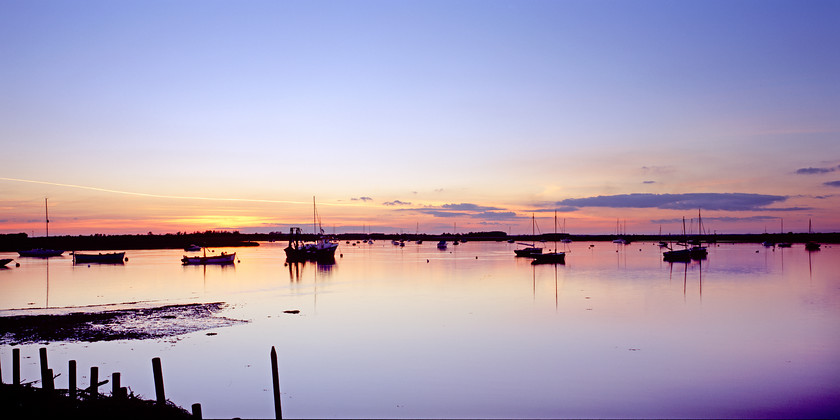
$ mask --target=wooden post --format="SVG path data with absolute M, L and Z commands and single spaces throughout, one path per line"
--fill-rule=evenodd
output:
M 159 357 L 152 358 L 152 360 L 156 397 L 157 403 L 161 405 L 166 405 L 166 400 L 164 390 L 164 385 L 162 373 L 161 361 Z
M 69 360 L 68 364 L 69 376 L 68 393 L 71 398 L 76 398 L 77 387 L 76 366 L 76 360 Z
M 52 391 L 55 389 L 54 382 L 54 376 L 53 369 L 47 369 L 47 375 L 46 382 L 44 385 L 44 389 L 49 390 L 47 391 Z
M 192 418 L 195 419 L 202 419 L 201 403 L 193 403 L 191 409 L 192 407 Z
M 90 367 L 90 388 L 89 388 L 91 396 L 94 397 L 98 396 L 98 388 L 99 384 L 98 377 L 98 367 Z
M 115 371 L 112 375 L 112 396 L 118 396 L 120 388 L 121 388 L 120 383 L 120 373 Z
M 42 389 L 49 389 L 49 379 L 48 381 L 49 374 L 48 369 L 47 349 L 43 347 L 39 349 L 40 361 L 40 366 Z
M 13 385 L 20 385 L 20 349 L 15 347 L 12 351 L 13 355 Z
M 272 346 L 270 354 L 272 371 L 273 391 L 274 400 L 275 416 L 276 419 L 282 419 L 282 414 L 280 393 L 279 382 L 279 374 L 278 369 L 277 354 L 274 346 Z

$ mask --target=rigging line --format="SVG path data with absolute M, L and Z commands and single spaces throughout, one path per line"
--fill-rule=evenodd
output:
M 95 187 L 70 184 L 12 178 L 0 177 L 0 180 L 7 181 L 29 183 L 83 189 L 95 191 L 144 197 L 157 198 L 191 200 L 214 201 L 243 202 L 274 203 L 289 204 L 309 204 L 307 202 L 284 200 L 253 199 L 235 198 L 222 198 L 204 197 L 186 196 L 166 195 L 136 192 L 124 191 Z M 344 203 L 340 204 L 330 203 L 322 203 L 322 205 L 335 206 L 352 206 L 355 204 Z

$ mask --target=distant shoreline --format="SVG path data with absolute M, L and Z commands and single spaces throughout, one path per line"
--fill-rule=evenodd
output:
M 289 234 L 275 233 L 262 234 L 258 233 L 220 232 L 211 231 L 200 233 L 157 234 L 135 235 L 96 235 L 41 237 L 29 237 L 24 233 L 0 235 L 0 252 L 12 252 L 36 248 L 49 248 L 70 251 L 93 251 L 155 249 L 182 249 L 193 244 L 205 247 L 236 247 L 259 246 L 259 242 L 281 242 L 289 240 Z M 375 233 L 371 234 L 351 233 L 330 235 L 330 237 L 343 242 L 370 239 L 377 241 L 403 240 L 408 241 L 506 241 L 511 240 L 524 242 L 543 241 L 556 241 L 567 238 L 575 242 L 610 242 L 619 237 L 632 242 L 657 242 L 661 241 L 676 242 L 685 238 L 681 235 L 574 235 L 570 234 L 508 235 L 503 232 L 475 232 L 459 234 L 393 234 Z M 776 242 L 803 243 L 810 241 L 826 244 L 840 244 L 840 233 L 791 233 L 692 235 L 688 237 L 705 242 L 732 243 L 760 243 L 766 241 Z M 312 240 L 316 238 L 314 234 L 304 234 L 301 239 Z

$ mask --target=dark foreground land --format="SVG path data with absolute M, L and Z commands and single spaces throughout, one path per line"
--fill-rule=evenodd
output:
M 37 248 L 49 248 L 70 251 L 153 249 L 182 249 L 192 244 L 207 247 L 231 247 L 258 246 L 260 241 L 289 241 L 289 235 L 281 233 L 257 234 L 246 234 L 235 231 L 229 232 L 208 231 L 192 233 L 131 235 L 100 235 L 78 236 L 30 237 L 24 233 L 0 235 L 0 252 L 12 252 Z M 510 235 L 500 231 L 450 234 L 391 234 L 375 233 L 371 234 L 351 233 L 332 235 L 333 238 L 342 241 L 360 241 L 366 239 L 380 240 L 433 241 L 447 240 L 492 241 L 503 241 L 507 240 L 524 241 L 544 240 L 551 241 L 569 238 L 575 241 L 612 241 L 617 235 L 577 235 L 548 233 L 537 235 Z M 790 233 L 692 235 L 691 238 L 704 242 L 735 243 L 760 243 L 766 241 L 796 243 L 814 242 L 828 244 L 840 244 L 840 233 Z M 677 241 L 684 239 L 682 235 L 621 235 L 624 239 L 635 242 Z M 312 234 L 304 234 L 300 239 L 312 241 L 317 238 Z
M 123 396 L 109 396 L 82 392 L 75 398 L 70 398 L 68 390 L 48 390 L 27 385 L 0 384 L 0 406 L 2 410 L 3 418 L 12 419 L 35 418 L 79 418 L 102 419 L 187 419 L 193 417 L 188 411 L 175 405 L 169 401 L 165 404 L 158 404 L 154 401 L 145 400 L 131 393 Z

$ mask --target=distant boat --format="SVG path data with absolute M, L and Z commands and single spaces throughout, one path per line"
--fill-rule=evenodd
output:
M 766 247 L 772 247 L 776 245 L 775 242 L 773 242 L 768 240 L 761 243 L 761 244 Z
M 78 264 L 91 263 L 118 264 L 124 264 L 125 252 L 90 254 L 83 254 L 76 252 L 73 253 L 74 263 Z
M 64 252 L 63 250 L 59 250 L 40 248 L 28 250 L 18 252 L 21 257 L 30 257 L 45 258 L 57 256 L 61 256 Z M 48 211 L 47 198 L 45 198 L 45 208 L 46 238 L 49 239 L 49 222 Z
M 213 256 L 196 256 L 192 257 L 184 256 L 181 261 L 182 261 L 183 265 L 200 265 L 217 264 L 215 265 L 233 264 L 234 262 L 236 253 L 228 254 L 223 252 L 219 255 Z
M 517 257 L 532 257 L 536 255 L 542 254 L 543 248 L 539 247 L 535 247 L 535 243 L 526 244 L 528 243 L 520 243 L 520 245 L 526 246 L 525 248 L 515 249 L 514 252 Z M 534 213 L 532 215 L 532 237 L 536 236 L 535 235 L 535 230 L 536 226 Z
M 0 268 L 2 268 L 6 266 L 6 265 L 12 261 L 14 260 L 12 259 L 0 259 Z
M 184 248 L 184 251 L 191 251 L 189 252 L 201 251 L 202 247 L 198 245 L 192 244 Z
M 808 251 L 816 251 L 820 250 L 821 245 L 818 243 L 813 241 L 809 241 L 805 243 L 805 249 Z M 811 221 L 809 218 L 809 235 L 813 234 L 812 228 Z
M 444 240 L 442 240 L 438 242 L 437 247 L 439 249 L 444 250 L 442 249 L 447 249 L 447 242 Z
M 788 248 L 792 247 L 792 244 L 790 243 L 784 242 L 781 242 L 776 244 L 776 246 L 780 248 Z

